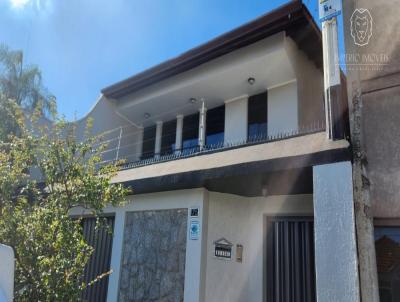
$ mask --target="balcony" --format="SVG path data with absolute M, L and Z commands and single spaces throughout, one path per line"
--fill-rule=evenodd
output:
M 171 149 L 169 153 L 161 155 L 157 154 L 148 158 L 141 158 L 141 154 L 136 153 L 132 151 L 138 142 L 129 143 L 129 138 L 133 136 L 133 132 L 124 134 L 124 128 L 116 128 L 105 133 L 104 136 L 108 138 L 104 142 L 108 144 L 108 148 L 102 152 L 105 159 L 102 164 L 113 163 L 123 161 L 119 166 L 120 170 L 126 170 L 146 166 L 188 158 L 210 154 L 241 148 L 281 141 L 317 133 L 321 133 L 325 131 L 325 123 L 320 120 L 310 125 L 300 127 L 295 130 L 278 133 L 271 135 L 262 134 L 249 136 L 247 140 L 229 142 L 224 141 L 214 144 L 206 144 L 202 147 L 198 146 L 199 145 L 183 148 L 180 150 Z

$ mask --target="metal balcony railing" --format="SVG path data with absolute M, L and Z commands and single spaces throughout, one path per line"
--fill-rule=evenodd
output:
M 111 152 L 116 155 L 111 157 L 109 160 L 105 160 L 104 163 L 117 162 L 121 160 L 126 161 L 122 164 L 118 164 L 121 170 L 130 169 L 154 164 L 192 157 L 244 147 L 278 141 L 314 133 L 325 131 L 325 122 L 316 122 L 310 125 L 301 127 L 296 130 L 279 133 L 271 135 L 266 135 L 262 134 L 253 136 L 243 141 L 227 142 L 223 142 L 202 147 L 197 146 L 181 150 L 177 150 L 173 151 L 169 154 L 159 155 L 149 158 L 137 160 L 137 154 L 127 154 L 127 152 L 122 152 L 124 148 L 131 147 L 137 143 L 127 144 L 121 144 L 121 140 L 131 134 L 123 135 L 122 130 L 117 132 L 116 138 L 112 139 L 113 143 L 113 147 L 103 152 L 106 153 Z

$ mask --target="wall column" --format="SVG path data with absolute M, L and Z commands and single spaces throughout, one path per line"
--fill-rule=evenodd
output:
M 156 128 L 155 145 L 155 157 L 159 157 L 160 156 L 162 139 L 162 128 L 163 122 L 161 121 L 157 121 L 156 124 Z
M 182 138 L 183 124 L 183 120 L 184 116 L 182 115 L 177 115 L 176 132 L 175 151 L 175 153 L 180 153 L 182 150 Z
M 271 88 L 268 91 L 268 136 L 274 136 L 295 131 L 299 129 L 298 112 L 297 80 L 292 82 L 282 85 Z
M 247 140 L 248 129 L 248 96 L 246 95 L 229 100 L 225 101 L 225 114 L 224 137 L 224 143 L 241 142 Z
M 120 265 L 122 253 L 123 243 L 123 237 L 125 221 L 125 209 L 121 208 L 116 208 L 113 235 L 112 249 L 111 256 L 111 260 L 110 269 L 113 271 L 109 277 L 109 281 L 107 295 L 107 301 L 109 302 L 118 301 L 119 283 L 120 269 Z
M 355 226 L 353 199 L 352 167 L 350 162 L 341 162 L 337 163 L 315 166 L 313 168 L 314 201 L 315 247 L 316 282 L 317 302 L 332 301 L 360 301 Z

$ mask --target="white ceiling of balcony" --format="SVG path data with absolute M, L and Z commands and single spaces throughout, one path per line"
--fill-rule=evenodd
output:
M 207 107 L 212 108 L 224 104 L 224 101 L 243 95 L 253 95 L 280 84 L 293 80 L 296 77 L 285 49 L 285 36 L 282 32 L 257 43 L 224 56 L 191 70 L 148 87 L 116 101 L 118 111 L 123 115 L 136 124 L 147 126 L 159 120 L 166 121 L 176 118 L 177 114 L 187 115 L 198 111 L 201 102 L 193 104 L 189 103 L 189 98 L 204 99 Z M 252 86 L 248 82 L 249 77 L 255 78 L 255 82 Z M 150 118 L 145 119 L 145 113 L 150 114 Z

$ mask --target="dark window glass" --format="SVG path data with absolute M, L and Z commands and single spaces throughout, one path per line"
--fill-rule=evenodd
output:
M 198 142 L 199 120 L 199 113 L 191 115 L 185 116 L 183 122 L 182 143 L 182 148 L 184 152 L 193 150 L 194 149 L 198 147 Z
M 206 145 L 212 145 L 218 144 L 224 142 L 224 134 L 225 112 L 225 105 L 219 107 L 211 109 L 207 111 L 206 124 Z
M 377 265 L 379 284 L 380 302 L 391 302 L 400 301 L 400 227 L 375 227 L 375 244 L 377 261 Z
M 142 159 L 145 159 L 154 157 L 155 142 L 156 130 L 156 126 L 152 126 L 144 128 L 143 139 L 143 144 Z
M 176 120 L 172 120 L 163 124 L 162 134 L 161 147 L 161 155 L 165 155 L 173 153 L 175 149 L 176 131 Z
M 265 92 L 260 94 L 256 95 L 250 97 L 248 103 L 248 138 L 251 142 L 251 140 L 261 136 L 267 136 L 267 132 L 268 128 L 267 125 L 268 109 L 267 92 Z

